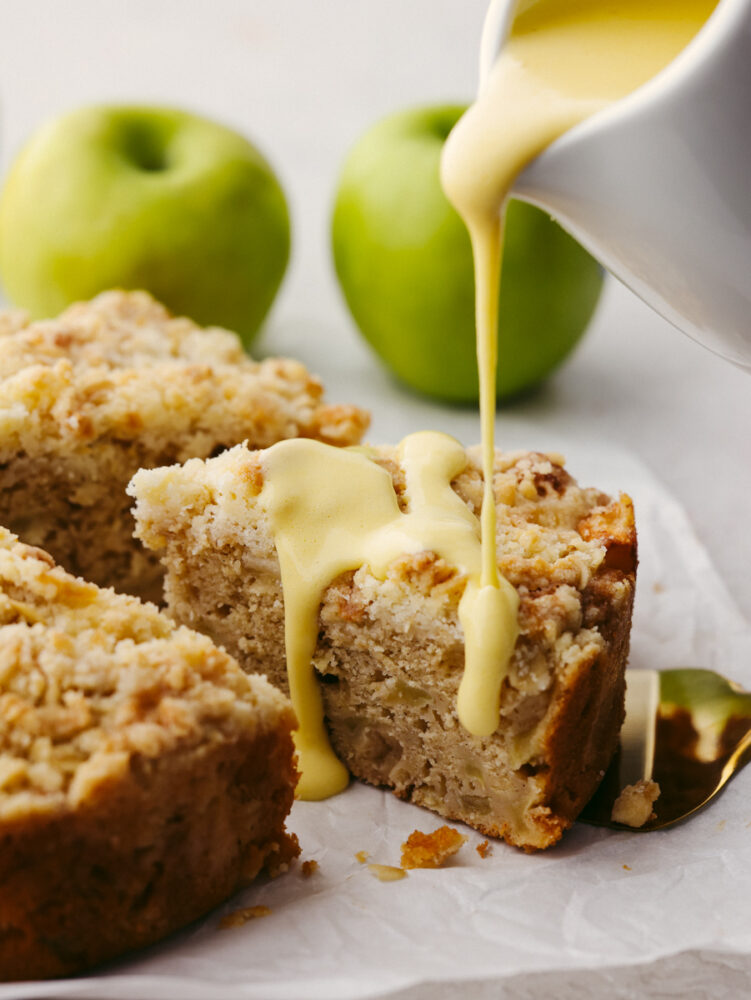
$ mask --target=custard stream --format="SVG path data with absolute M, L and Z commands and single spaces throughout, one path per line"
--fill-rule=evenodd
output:
M 505 204 L 517 175 L 532 159 L 570 128 L 647 81 L 671 61 L 699 29 L 717 4 L 708 0 L 542 0 L 521 3 L 510 35 L 477 100 L 451 133 L 444 150 L 441 178 L 447 195 L 468 227 L 474 251 L 484 497 L 480 524 L 450 485 L 466 466 L 465 450 L 449 436 L 431 432 L 410 435 L 399 445 L 399 458 L 405 472 L 407 512 L 401 512 L 389 473 L 368 456 L 367 449 L 341 450 L 307 440 L 289 440 L 273 446 L 264 456 L 264 485 L 259 499 L 270 520 L 280 562 L 285 608 L 285 640 L 291 699 L 299 720 L 296 741 L 302 775 L 297 796 L 309 799 L 322 799 L 345 788 L 349 775 L 332 750 L 325 730 L 321 696 L 312 663 L 318 636 L 318 613 L 324 589 L 342 572 L 365 566 L 378 578 L 385 578 L 390 563 L 404 554 L 432 551 L 466 575 L 467 583 L 458 611 L 465 637 L 465 667 L 456 706 L 462 726 L 478 737 L 489 737 L 498 726 L 501 687 L 518 633 L 516 591 L 497 571 L 496 518 L 493 488 L 498 292 Z

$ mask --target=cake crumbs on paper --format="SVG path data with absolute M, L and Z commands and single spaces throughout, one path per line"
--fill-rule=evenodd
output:
M 241 926 L 251 920 L 268 916 L 273 912 L 268 906 L 261 904 L 242 908 L 227 914 L 222 918 L 219 925 L 221 929 L 226 929 Z
M 310 878 L 319 868 L 319 863 L 313 859 L 302 861 L 301 870 L 301 874 L 303 878 Z
M 488 840 L 485 840 L 476 846 L 476 850 L 479 856 L 484 859 L 488 857 L 492 854 L 492 848 Z
M 369 859 L 370 855 L 367 851 L 362 850 L 355 853 L 355 857 L 357 861 L 361 864 L 365 864 Z
M 402 845 L 401 865 L 404 869 L 427 868 L 439 868 L 464 845 L 468 838 L 455 829 L 448 826 L 442 826 L 428 835 L 416 829 Z
M 369 871 L 374 877 L 383 882 L 388 882 L 400 880 L 406 877 L 408 873 L 402 868 L 389 865 L 371 863 L 367 865 Z
M 644 779 L 624 788 L 614 803 L 611 814 L 611 821 L 635 828 L 639 828 L 655 817 L 652 806 L 660 794 L 660 787 L 656 782 Z
M 624 863 L 622 866 L 624 870 L 631 871 L 632 869 L 630 865 Z

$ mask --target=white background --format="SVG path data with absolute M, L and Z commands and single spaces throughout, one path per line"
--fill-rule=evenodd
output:
M 372 441 L 391 440 L 424 426 L 448 430 L 470 444 L 480 436 L 475 413 L 426 404 L 394 385 L 361 342 L 338 293 L 329 254 L 329 214 L 339 168 L 348 147 L 377 117 L 411 105 L 471 99 L 476 79 L 476 58 L 485 0 L 114 0 L 0 0 L 0 148 L 4 170 L 22 143 L 44 119 L 84 103 L 116 100 L 174 104 L 216 117 L 254 138 L 276 167 L 289 197 L 294 229 L 291 268 L 256 352 L 296 354 L 325 379 L 331 399 L 363 403 L 373 409 Z M 694 345 L 611 280 L 589 332 L 571 360 L 543 390 L 500 413 L 497 430 L 500 445 L 569 451 L 572 472 L 598 476 L 591 456 L 607 454 L 611 444 L 632 451 L 679 500 L 741 610 L 751 618 L 748 515 L 751 481 L 749 376 Z M 696 939 L 694 956 L 671 958 L 663 979 L 668 984 L 708 975 L 720 995 L 739 995 L 743 972 L 737 958 L 703 960 Z M 651 974 L 625 970 L 590 990 L 624 996 L 646 996 Z M 602 474 L 605 486 L 629 489 L 634 465 L 617 453 Z M 636 637 L 640 666 L 649 666 L 649 633 Z M 559 978 L 540 980 L 542 995 L 556 995 Z M 531 989 L 517 983 L 515 996 L 539 995 Z M 701 606 L 688 605 L 686 615 L 699 620 Z M 580 982 L 570 995 L 587 992 Z

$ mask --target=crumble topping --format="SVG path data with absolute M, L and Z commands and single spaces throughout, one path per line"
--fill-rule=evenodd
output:
M 264 680 L 247 677 L 224 651 L 217 648 L 208 638 L 173 623 L 155 607 L 74 578 L 55 565 L 46 552 L 18 543 L 6 529 L 0 531 L 0 818 L 31 809 L 50 809 L 74 806 L 92 795 L 99 785 L 124 775 L 131 765 L 131 754 L 151 759 L 178 747 L 183 749 L 222 739 L 260 726 L 258 707 L 274 707 L 274 716 L 284 702 Z
M 437 868 L 443 866 L 449 858 L 456 854 L 467 840 L 466 836 L 461 834 L 455 829 L 445 825 L 428 834 L 415 830 L 402 845 L 401 858 L 401 864 L 404 869 L 425 868 Z
M 368 424 L 368 415 L 356 406 L 324 404 L 322 384 L 299 362 L 278 357 L 256 362 L 245 353 L 238 335 L 216 327 L 203 328 L 184 317 L 175 317 L 145 292 L 109 291 L 88 302 L 73 305 L 57 318 L 30 323 L 21 313 L 0 314 L 0 439 L 4 450 L 38 450 L 63 454 L 106 436 L 122 441 L 141 440 L 146 448 L 162 450 L 171 445 L 176 461 L 208 452 L 217 440 L 229 445 L 250 437 L 259 448 L 291 436 L 315 437 L 336 445 L 357 443 Z
M 641 780 L 636 783 L 625 787 L 613 805 L 611 816 L 611 821 L 635 828 L 643 827 L 646 823 L 655 818 L 653 806 L 660 794 L 659 784 L 651 780 Z

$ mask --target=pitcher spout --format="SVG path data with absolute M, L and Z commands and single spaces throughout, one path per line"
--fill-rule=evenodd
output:
M 512 194 L 546 210 L 620 280 L 668 320 L 697 341 L 743 368 L 751 368 L 751 134 L 747 120 L 751 93 L 751 0 L 721 0 L 701 30 L 669 65 L 637 90 L 572 128 L 540 154 L 518 175 Z M 509 30 L 511 4 L 493 4 L 486 23 L 483 58 L 487 65 L 491 31 Z

